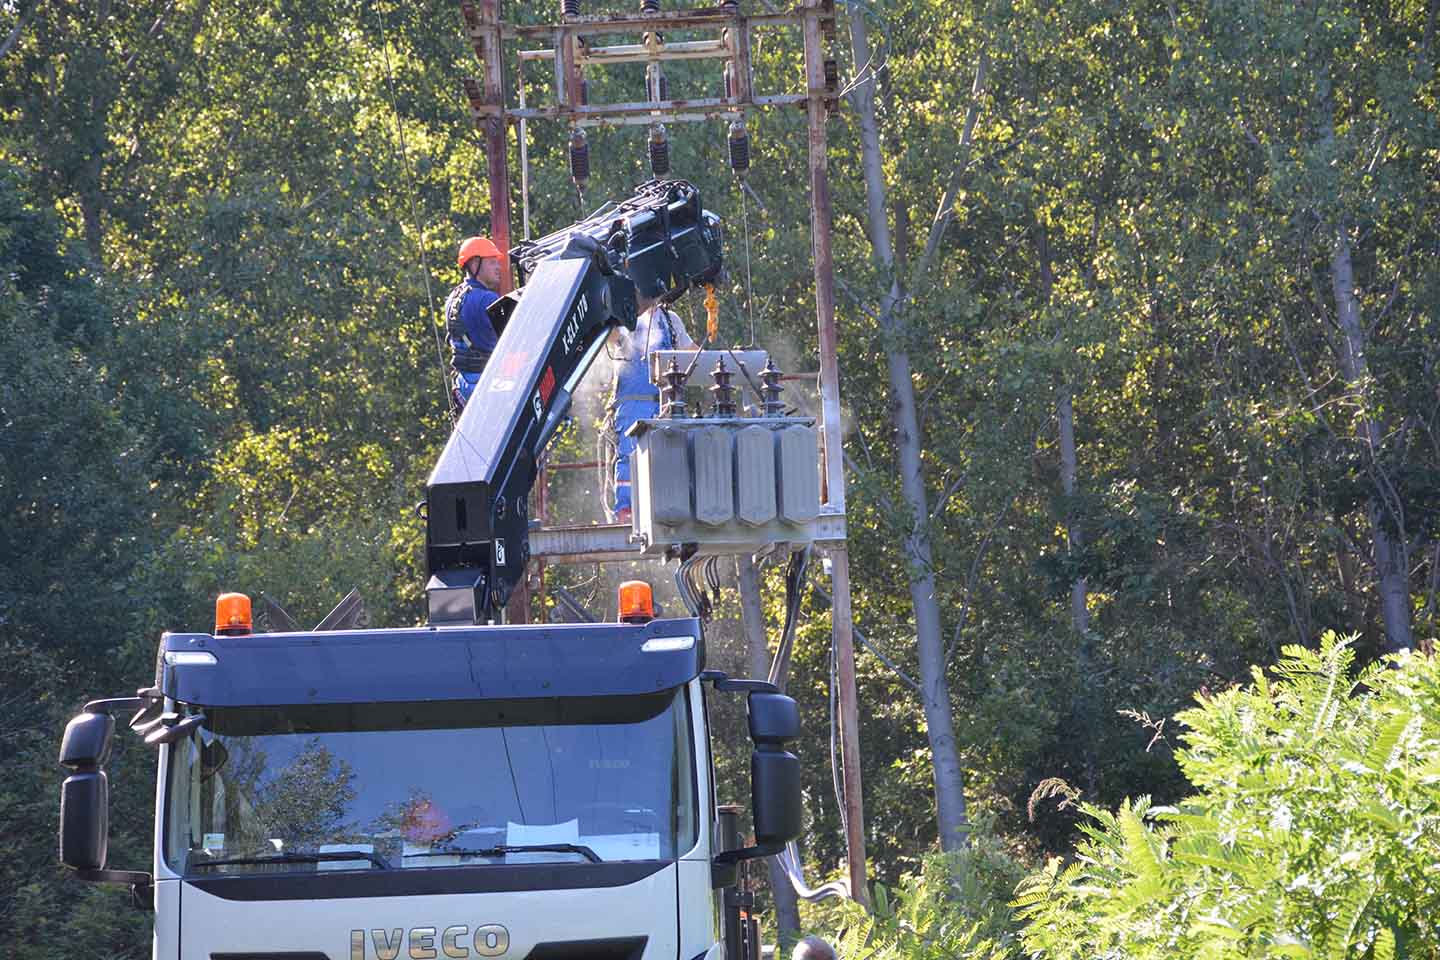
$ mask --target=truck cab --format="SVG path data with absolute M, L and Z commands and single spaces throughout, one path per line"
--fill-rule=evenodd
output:
M 697 960 L 755 953 L 733 889 L 738 861 L 775 852 L 800 831 L 799 763 L 784 745 L 799 733 L 795 703 L 761 681 L 733 680 L 705 670 L 703 633 L 696 619 L 661 619 L 631 624 L 477 626 L 260 634 L 166 634 L 159 647 L 156 684 L 137 697 L 93 702 L 67 728 L 60 761 L 74 771 L 62 788 L 61 859 L 86 879 L 128 883 L 155 913 L 155 959 L 430 960 L 473 957 Z M 154 860 L 150 874 L 107 870 L 105 759 L 116 713 L 134 708 L 132 727 L 159 749 Z M 718 693 L 749 696 L 754 844 L 737 845 L 733 815 L 717 807 L 705 699 Z

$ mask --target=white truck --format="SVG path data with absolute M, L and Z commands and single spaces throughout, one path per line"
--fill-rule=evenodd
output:
M 605 334 L 616 324 L 634 325 L 636 295 L 674 297 L 719 271 L 719 226 L 689 183 L 651 183 L 603 216 L 516 251 L 531 293 L 502 299 L 492 314 L 506 331 L 430 481 L 427 497 L 428 626 L 415 628 L 253 634 L 246 597 L 221 595 L 214 634 L 168 633 L 161 640 L 154 683 L 131 697 L 91 701 L 65 730 L 59 761 L 70 770 L 61 794 L 60 859 L 85 881 L 128 884 L 138 905 L 155 910 L 154 960 L 427 960 L 501 957 L 525 960 L 687 960 L 759 957 L 749 897 L 735 888 L 738 863 L 779 851 L 801 828 L 799 764 L 786 745 L 800 734 L 797 705 L 769 684 L 707 671 L 700 619 L 651 619 L 646 587 L 621 608 L 625 623 L 509 626 L 494 623 L 528 557 L 526 501 L 538 455 Z M 111 869 L 107 863 L 109 748 L 120 715 L 159 752 L 153 863 L 149 872 Z M 748 696 L 753 842 L 741 845 L 735 808 L 718 807 L 706 698 L 736 692 Z

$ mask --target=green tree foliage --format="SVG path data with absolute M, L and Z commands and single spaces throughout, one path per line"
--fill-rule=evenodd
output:
M 829 910 L 818 929 L 839 931 L 833 942 L 840 957 L 862 960 L 1003 960 L 1017 956 L 1017 924 L 1005 905 L 1008 894 L 1023 875 L 1023 867 L 1001 843 L 976 831 L 967 849 L 953 853 L 928 855 L 916 871 L 906 873 L 894 889 L 876 884 L 873 908 L 869 913 L 850 901 Z
M 93 648 L 93 634 L 83 628 L 126 617 L 136 608 L 123 587 L 147 541 L 146 446 L 116 408 L 116 392 L 102 365 L 92 358 L 110 339 L 110 294 L 85 273 L 83 259 L 66 249 L 60 224 L 29 196 L 18 168 L 0 161 L 0 498 L 0 624 L 12 640 L 45 647 Z
M 1152 807 L 1145 797 L 1111 811 L 1087 804 L 1077 859 L 1067 865 L 1058 859 L 1019 886 L 1015 904 L 1027 922 L 1023 942 L 1032 955 L 1047 957 L 1425 957 L 1440 951 L 1434 919 L 1440 896 L 1433 863 L 1440 835 L 1440 661 L 1405 654 L 1356 670 L 1353 643 L 1326 633 L 1318 650 L 1291 644 L 1271 672 L 1255 668 L 1251 684 L 1207 697 L 1176 718 L 1187 727 L 1178 761 L 1196 791 L 1172 807 Z
M 63 954 L 65 944 L 81 944 L 98 955 L 138 959 L 149 955 L 149 916 L 131 907 L 128 892 L 68 880 L 56 857 L 60 780 L 55 762 L 60 734 L 73 709 L 66 690 L 94 682 L 94 674 L 77 669 L 75 663 L 29 645 L 0 640 L 0 658 L 5 674 L 0 690 L 0 818 L 0 859 L 7 867 L 0 875 L 0 928 L 7 935 L 4 956 L 18 960 L 38 960 Z M 112 792 L 110 859 L 117 866 L 146 869 L 150 861 L 154 764 L 145 747 L 118 737 L 110 769 Z
M 892 886 L 920 870 L 937 839 L 927 725 L 918 696 L 912 567 L 896 544 L 923 530 L 938 604 L 967 812 L 1027 850 L 1068 851 L 1079 816 L 1072 807 L 1028 821 L 1024 803 L 1041 780 L 1063 777 L 1099 808 L 1142 793 L 1169 805 L 1190 789 L 1171 749 L 1118 711 L 1168 718 L 1199 688 L 1226 689 L 1291 641 L 1313 647 L 1326 625 L 1356 634 L 1360 662 L 1381 652 L 1397 598 L 1422 645 L 1440 624 L 1435 317 L 1440 317 L 1440 135 L 1433 4 L 866 1 L 839 4 L 841 80 L 873 77 L 895 265 L 890 277 L 871 258 L 857 116 L 847 99 L 829 125 L 852 559 L 867 820 L 873 874 Z M 448 426 L 434 333 L 457 239 L 490 230 L 484 157 L 458 82 L 477 69 L 451 0 L 410 4 L 215 0 L 19 0 L 0 8 L 0 687 L 6 864 L 22 864 L 1 887 L 0 942 L 39 942 L 64 923 L 73 952 L 134 956 L 140 922 L 52 867 L 58 770 L 50 762 L 64 719 L 91 695 L 121 693 L 148 679 L 160 630 L 208 628 L 214 594 L 232 587 L 272 597 L 309 625 L 356 585 L 376 626 L 408 625 L 421 618 L 418 499 Z M 816 369 L 804 117 L 796 110 L 752 115 L 753 166 L 745 196 L 725 168 L 723 124 L 670 125 L 676 174 L 695 180 L 726 224 L 732 270 L 722 296 L 721 340 L 746 343 L 753 301 L 758 338 L 789 372 Z M 807 596 L 789 684 L 805 712 L 806 870 L 831 875 L 845 856 L 831 782 L 829 604 L 820 589 Z M 533 233 L 545 233 L 646 178 L 642 129 L 592 130 L 593 173 L 582 204 L 566 170 L 563 125 L 529 124 Z M 152 755 L 134 746 L 113 774 L 115 864 L 142 866 L 149 843 Z M 894 337 L 909 355 L 927 516 L 911 515 L 901 488 L 885 352 Z M 782 29 L 754 47 L 757 87 L 801 91 L 799 38 Z M 1339 322 L 1334 262 L 1342 240 L 1349 250 L 1360 340 Z M 593 100 L 634 100 L 639 72 L 620 67 L 590 76 Z M 850 63 L 845 18 L 866 16 L 875 57 Z M 682 63 L 670 75 L 678 94 L 711 96 L 702 64 Z M 1071 489 L 1056 411 L 1069 395 L 1076 465 Z M 744 755 L 721 752 L 731 799 L 742 799 Z M 555 7 L 505 0 L 507 18 L 545 22 Z M 526 68 L 528 102 L 543 102 L 545 64 Z M 880 304 L 897 287 L 903 324 L 882 326 Z M 1083 580 L 1088 629 L 1077 633 L 1070 597 Z M 716 641 L 714 661 L 739 673 L 747 659 Z M 588 460 L 592 438 L 575 433 L 564 456 Z M 786 399 L 813 414 L 812 393 L 796 383 Z

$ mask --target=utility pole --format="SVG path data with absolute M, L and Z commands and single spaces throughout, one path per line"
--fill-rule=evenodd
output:
M 483 49 L 478 45 L 476 51 L 484 63 L 483 90 L 483 103 L 499 108 L 500 113 L 485 118 L 483 123 L 486 146 L 488 183 L 491 208 L 491 238 L 502 253 L 510 250 L 510 186 L 507 157 L 507 123 L 503 111 L 505 99 L 504 88 L 502 33 L 499 18 L 499 0 L 480 0 L 479 14 L 484 36 Z M 506 255 L 502 261 L 501 296 L 513 290 L 512 264 Z
M 845 513 L 845 483 L 842 451 L 843 425 L 839 393 L 838 338 L 835 322 L 835 287 L 832 242 L 833 217 L 828 177 L 826 124 L 834 94 L 835 62 L 825 57 L 824 28 L 818 15 L 829 0 L 806 0 L 803 29 L 807 85 L 808 154 L 810 174 L 813 263 L 819 347 L 821 356 L 820 379 L 824 451 L 825 511 L 843 518 Z M 827 546 L 832 582 L 832 638 L 836 651 L 839 713 L 848 869 L 852 898 L 869 906 L 867 881 L 850 582 L 846 540 L 840 539 Z
M 510 182 L 507 167 L 507 123 L 514 121 L 558 121 L 578 132 L 589 126 L 652 125 L 662 118 L 668 122 L 742 121 L 752 109 L 804 106 L 807 112 L 813 258 L 820 365 L 823 496 L 816 543 L 829 561 L 837 677 L 848 873 L 853 898 L 868 905 L 855 665 L 845 514 L 845 488 L 832 243 L 833 218 L 827 167 L 826 119 L 839 105 L 836 61 L 825 50 L 835 36 L 835 0 L 804 0 L 796 10 L 749 12 L 736 0 L 700 8 L 665 10 L 643 4 L 639 13 L 581 14 L 579 0 L 562 6 L 562 23 L 513 24 L 500 21 L 500 0 L 460 0 L 466 34 L 484 67 L 483 81 L 464 81 L 471 114 L 486 141 L 493 239 L 502 250 L 510 247 Z M 727 61 L 732 81 L 720 97 L 591 104 L 580 93 L 585 68 L 630 63 L 653 65 L 680 59 Z M 754 28 L 797 26 L 803 31 L 807 90 L 804 94 L 760 93 L 754 89 L 750 58 Z M 533 530 L 531 540 L 535 562 L 599 562 L 633 557 L 628 524 Z M 517 63 L 550 62 L 554 73 L 553 105 L 509 107 L 504 92 L 503 40 L 550 42 L 550 48 L 518 50 Z M 594 47 L 581 39 L 633 33 L 651 38 L 644 43 Z M 718 33 L 711 39 L 661 41 L 660 36 L 687 30 Z M 502 293 L 511 289 L 510 263 L 506 262 Z M 519 589 L 510 619 L 518 623 Z

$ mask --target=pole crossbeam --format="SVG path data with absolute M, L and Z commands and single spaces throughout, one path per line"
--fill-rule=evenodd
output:
M 644 44 L 626 44 L 598 47 L 588 46 L 582 49 L 579 59 L 583 65 L 599 65 L 638 62 L 653 62 L 710 59 L 726 59 L 734 56 L 730 46 L 724 39 L 673 42 L 650 47 Z M 525 62 L 553 60 L 555 53 L 553 49 L 519 50 L 519 58 Z
M 502 28 L 505 39 L 521 39 L 554 35 L 557 31 L 575 35 L 616 34 L 685 29 L 736 29 L 751 25 L 777 26 L 800 25 L 812 15 L 809 11 L 768 13 L 741 15 L 730 13 L 718 8 L 666 11 L 651 13 L 583 15 L 559 23 L 543 24 L 507 24 Z M 832 11 L 817 11 L 820 18 L 834 20 Z
M 831 0 L 786 12 L 739 15 L 719 7 L 631 14 L 580 15 L 558 23 L 519 25 L 503 23 L 489 12 L 500 0 L 463 0 L 460 4 L 465 31 L 479 60 L 486 65 L 486 85 L 467 79 L 465 86 L 472 118 L 480 127 L 497 117 L 507 124 L 518 121 L 551 120 L 582 127 L 651 124 L 662 118 L 672 122 L 700 122 L 717 119 L 737 120 L 754 108 L 804 107 L 811 94 L 755 94 L 750 61 L 753 31 L 757 27 L 813 25 L 823 31 L 833 26 L 835 14 Z M 686 60 L 720 60 L 728 64 L 733 86 L 720 97 L 599 103 L 583 103 L 580 92 L 584 68 L 631 63 L 655 64 Z M 540 106 L 509 106 L 502 90 L 493 97 L 488 84 L 492 60 L 498 81 L 503 40 L 548 38 L 550 48 L 519 50 L 519 63 L 552 62 L 554 103 Z M 601 33 L 642 34 L 643 42 L 590 47 L 582 37 Z M 718 38 L 663 41 L 661 30 L 687 29 L 719 30 Z M 833 109 L 837 92 L 832 81 L 825 100 Z
M 702 120 L 738 114 L 749 108 L 784 106 L 802 107 L 809 102 L 808 94 L 758 96 L 745 100 L 738 98 L 699 98 L 682 100 L 638 101 L 593 105 L 510 108 L 506 109 L 483 101 L 470 103 L 472 117 L 478 122 L 488 118 L 502 116 L 512 119 L 540 120 L 612 121 L 635 116 L 648 118 L 655 114 L 674 116 L 693 113 Z

